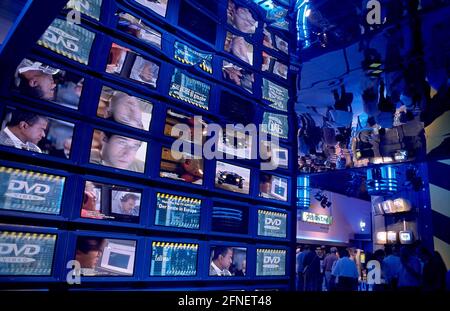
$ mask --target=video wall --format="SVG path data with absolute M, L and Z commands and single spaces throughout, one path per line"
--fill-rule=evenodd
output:
M 291 82 L 296 77 L 289 69 L 290 36 L 287 15 L 274 17 L 258 4 L 245 1 L 164 0 L 160 1 L 128 0 L 84 0 L 80 6 L 77 1 L 69 1 L 11 75 L 7 90 L 0 95 L 0 153 L 7 156 L 0 161 L 0 227 L 0 283 L 26 282 L 59 282 L 70 289 L 70 283 L 81 276 L 81 284 L 114 280 L 107 286 L 132 281 L 167 281 L 206 280 L 209 288 L 226 286 L 222 279 L 274 282 L 274 286 L 288 287 L 290 275 L 295 273 L 291 267 L 293 228 L 295 223 L 291 220 L 293 169 L 296 156 L 293 144 L 295 130 Z M 213 159 L 203 151 L 219 128 Z M 81 13 L 80 23 L 69 22 L 68 17 L 74 10 Z M 291 9 L 287 0 L 276 5 L 287 12 Z M 244 127 L 255 124 L 258 131 L 250 133 Z M 228 124 L 241 124 L 237 129 L 228 130 Z M 261 164 L 272 164 L 268 170 Z

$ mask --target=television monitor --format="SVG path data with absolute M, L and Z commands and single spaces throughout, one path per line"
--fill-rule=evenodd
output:
M 56 247 L 57 235 L 55 234 L 20 231 L 2 231 L 0 233 L 0 276 L 51 276 Z
M 288 14 L 288 9 L 281 6 L 277 5 L 273 2 L 270 10 L 266 10 L 266 18 L 269 22 L 270 26 L 277 29 L 289 31 L 289 23 L 286 18 Z
M 196 230 L 200 230 L 200 223 L 202 200 L 188 197 L 158 192 L 157 195 L 154 224 L 160 226 L 172 227 L 179 228 Z
M 83 218 L 120 221 L 134 223 L 139 223 L 139 217 L 141 208 L 142 194 L 139 190 L 126 187 L 108 184 L 100 183 L 92 181 L 86 181 L 85 185 L 81 210 L 81 217 Z
M 410 201 L 406 199 L 402 198 L 398 198 L 393 200 L 393 211 L 394 213 L 407 212 L 411 211 L 412 207 Z
M 246 267 L 247 253 L 247 248 L 243 247 L 238 247 L 230 245 L 218 245 L 210 247 L 210 259 L 209 276 L 237 277 L 245 277 L 247 273 Z
M 224 50 L 229 53 L 235 56 L 239 59 L 250 65 L 253 65 L 253 59 L 254 49 L 253 45 L 246 40 L 243 36 L 240 36 L 228 31 L 225 38 L 224 45 Z
M 258 222 L 257 235 L 262 236 L 278 238 L 287 238 L 287 217 L 288 217 L 287 213 L 281 212 L 272 211 L 263 209 L 258 209 Z
M 287 251 L 285 250 L 277 249 L 257 248 L 256 269 L 256 276 L 282 276 L 286 275 L 286 267 Z
M 197 268 L 199 244 L 193 243 L 173 242 L 153 241 L 151 255 L 150 276 L 169 277 L 192 277 L 197 275 Z
M 401 244 L 412 244 L 414 241 L 414 235 L 412 231 L 406 230 L 404 230 L 399 232 L 399 240 Z
M 248 92 L 252 94 L 253 90 L 254 74 L 250 71 L 230 62 L 224 60 L 222 67 L 223 78 L 228 81 L 229 81 L 238 86 L 241 87 Z
M 392 244 L 396 244 L 397 242 L 397 232 L 395 231 L 387 231 L 387 236 L 386 234 L 387 239 L 387 243 Z
M 89 163 L 140 173 L 144 174 L 147 148 L 147 143 L 136 139 L 114 133 L 95 129 L 93 132 Z
M 179 111 L 169 108 L 167 111 L 164 129 L 164 135 L 169 137 L 176 138 L 176 139 L 190 137 L 186 140 L 190 142 L 197 141 L 201 141 L 202 144 L 206 140 L 207 134 L 207 124 L 201 116 L 196 115 Z
M 221 116 L 225 117 L 229 122 L 234 124 L 239 123 L 245 125 L 255 123 L 254 118 L 255 112 L 256 114 L 255 108 L 252 102 L 246 100 L 241 96 L 236 95 L 226 91 L 222 91 L 220 98 L 220 112 Z
M 47 29 L 37 43 L 42 46 L 51 50 L 68 58 L 83 64 L 88 65 L 90 52 L 96 35 L 92 32 L 76 24 L 57 18 L 52 23 Z
M 117 28 L 122 31 L 129 34 L 134 37 L 159 49 L 163 48 L 162 47 L 162 33 L 149 26 L 141 20 L 130 14 L 125 12 L 119 12 L 118 15 L 119 17 L 117 25 Z
M 280 62 L 278 59 L 263 51 L 262 54 L 262 65 L 261 70 L 264 72 L 269 72 L 281 78 L 286 79 L 287 79 L 288 75 L 288 66 Z M 263 98 L 266 99 L 268 98 Z
M 217 161 L 216 166 L 216 170 L 215 187 L 229 191 L 236 192 L 244 194 L 249 194 L 250 178 L 250 169 L 245 168 L 233 165 L 223 162 Z
M 270 167 L 274 169 L 281 168 L 288 168 L 289 160 L 289 150 L 278 145 L 279 144 L 274 144 L 268 141 L 262 141 L 260 148 L 260 155 L 262 163 L 270 163 Z
M 178 41 L 175 41 L 174 46 L 174 59 L 183 64 L 193 66 L 199 68 L 205 72 L 212 74 L 213 72 L 213 68 L 212 64 L 213 54 L 200 51 Z
M 277 49 L 282 52 L 286 54 L 289 54 L 289 46 L 288 42 L 283 39 L 280 37 L 276 35 L 275 36 L 275 43 L 276 49 Z
M 66 9 L 70 9 L 78 11 L 85 15 L 90 17 L 98 21 L 100 20 L 102 1 L 103 0 L 86 0 L 82 1 L 78 0 L 69 0 L 69 1 L 66 5 Z
M 47 64 L 27 58 L 25 57 L 16 69 L 13 89 L 23 95 L 38 99 L 46 100 L 59 105 L 73 109 L 78 109 L 79 104 L 84 82 L 84 78 L 77 74 L 53 67 Z
M 217 26 L 216 22 L 212 19 L 206 14 L 193 6 L 186 0 L 181 0 L 179 8 L 178 26 L 186 30 L 211 44 L 215 44 L 216 40 L 216 36 Z
M 227 23 L 236 29 L 243 33 L 248 34 L 254 34 L 258 26 L 258 22 L 249 9 L 235 2 L 236 1 L 229 0 L 227 10 Z
M 287 112 L 289 96 L 288 89 L 281 86 L 268 80 L 263 78 L 262 92 L 262 96 L 264 100 L 266 100 L 270 102 L 269 106 L 280 111 Z
M 202 185 L 203 183 L 203 177 L 204 169 L 203 160 L 201 157 L 190 155 L 192 154 L 172 150 L 163 146 L 162 151 L 160 170 L 160 177 L 172 179 L 195 184 Z
M 288 179 L 264 173 L 260 173 L 260 177 L 259 190 L 260 188 L 259 196 L 265 198 L 278 200 L 283 201 L 287 201 L 288 195 Z
M 217 144 L 217 150 L 228 155 L 232 155 L 234 157 L 242 159 L 252 159 L 253 136 L 237 130 L 225 128 L 223 132 L 219 134 L 219 138 Z
M 376 233 L 376 244 L 387 244 L 387 232 L 385 231 L 380 231 Z
M 214 205 L 212 209 L 211 220 L 211 230 L 213 231 L 229 233 L 236 234 L 248 234 L 248 224 L 249 216 L 248 207 L 239 206 L 233 205 L 234 206 L 222 205 Z
M 193 78 L 187 75 L 177 68 L 176 67 L 172 76 L 169 91 L 169 96 L 173 97 L 177 99 L 188 103 L 206 110 L 208 110 L 211 86 L 211 85 L 203 82 L 199 80 Z
M 284 139 L 288 139 L 289 131 L 289 121 L 287 116 L 285 115 L 268 112 L 264 112 L 263 117 L 262 125 L 261 127 L 261 131 L 269 134 Z
M 136 251 L 136 246 L 137 242 L 133 240 L 106 238 L 86 236 L 78 236 L 76 242 L 75 259 L 80 265 L 81 271 L 81 275 L 90 277 L 97 276 L 131 276 L 134 274 L 134 270 Z
M 151 10 L 157 14 L 163 17 L 165 17 L 167 12 L 167 8 L 169 0 L 134 0 L 134 1 Z
M 113 42 L 107 62 L 106 71 L 107 73 L 114 74 L 122 77 L 127 78 L 153 88 L 156 88 L 159 76 L 160 64 L 156 62 L 148 60 L 136 53 Z
M 115 90 L 107 86 L 103 86 L 97 109 L 97 116 L 108 120 L 142 130 L 148 131 L 149 129 L 152 116 L 153 104 L 146 100 L 133 96 L 121 91 Z
M 40 153 L 64 159 L 69 159 L 71 154 L 73 131 L 74 133 L 74 124 L 69 122 L 53 118 L 37 113 L 30 111 L 12 108 L 7 108 L 5 116 L 1 125 L 0 138 L 0 145 L 21 149 L 36 153 Z
M 33 171 L 22 170 L 9 167 L 0 166 L 0 210 L 5 210 L 55 215 L 60 214 L 65 181 L 65 177 Z

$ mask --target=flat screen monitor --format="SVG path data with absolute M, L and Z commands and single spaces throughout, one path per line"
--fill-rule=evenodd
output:
M 245 194 L 249 194 L 250 180 L 250 169 L 245 168 L 233 165 L 223 162 L 217 161 L 216 168 L 215 186 L 218 188 L 234 192 Z
M 412 244 L 414 241 L 414 236 L 413 232 L 408 230 L 404 230 L 399 232 L 399 240 L 401 244 Z
M 37 43 L 40 45 L 77 62 L 87 65 L 89 61 L 89 57 L 95 37 L 94 33 L 76 24 L 57 18 L 52 23 L 47 29 Z
M 229 122 L 235 124 L 239 123 L 245 125 L 255 123 L 254 117 L 256 112 L 254 106 L 252 102 L 246 100 L 241 96 L 236 95 L 226 91 L 222 91 L 220 98 L 220 112 L 221 116 L 225 117 Z
M 287 251 L 285 250 L 275 249 L 257 248 L 256 271 L 256 276 L 282 276 L 286 275 L 286 267 Z
M 248 224 L 249 216 L 248 207 L 235 206 L 228 206 L 216 205 L 212 207 L 211 224 L 211 230 L 221 232 L 236 234 L 248 234 Z
M 130 14 L 125 12 L 118 13 L 119 19 L 117 24 L 117 28 L 122 31 L 158 49 L 162 48 L 162 33 L 149 26 L 141 20 Z
M 191 47 L 179 41 L 175 41 L 174 46 L 174 59 L 183 64 L 193 66 L 200 69 L 205 72 L 212 74 L 213 72 L 212 60 L 213 58 L 213 53 L 207 53 Z
M 112 74 L 133 80 L 145 86 L 148 86 L 156 89 L 159 76 L 160 64 L 155 61 L 149 60 L 130 50 L 113 42 L 110 52 L 106 68 L 106 72 Z
M 289 135 L 289 121 L 286 115 L 277 114 L 269 112 L 264 112 L 261 131 L 280 138 L 284 139 L 288 139 Z
M 289 160 L 289 152 L 287 148 L 282 147 L 277 144 L 274 144 L 268 141 L 263 141 L 261 145 L 259 150 L 262 163 L 269 164 L 271 169 L 284 168 L 288 168 Z
M 288 89 L 275 83 L 263 78 L 262 91 L 262 95 L 263 99 L 270 102 L 269 106 L 280 111 L 287 112 L 289 96 Z
M 242 159 L 252 159 L 253 137 L 245 132 L 229 128 L 225 128 L 222 133 L 219 133 L 219 139 L 217 143 L 217 150 L 225 154 L 224 158 L 226 158 L 226 155 L 231 155 L 234 157 Z
M 166 16 L 169 0 L 133 0 L 136 2 L 149 9 L 159 15 L 163 17 L 165 17 Z
M 253 45 L 242 36 L 233 33 L 228 31 L 225 38 L 224 45 L 224 50 L 229 53 L 233 55 L 242 61 L 250 65 L 253 65 L 254 51 Z
M 216 22 L 212 19 L 206 14 L 192 6 L 189 2 L 185 0 L 181 0 L 181 5 L 180 3 L 179 9 L 178 26 L 183 28 L 202 39 L 212 44 L 215 44 L 216 38 L 216 31 L 217 26 Z
M 203 184 L 203 176 L 204 168 L 203 159 L 192 155 L 188 153 L 184 153 L 172 150 L 163 146 L 160 167 L 160 177 L 173 179 L 175 180 L 201 185 Z
M 85 181 L 85 186 L 81 211 L 81 217 L 83 218 L 120 221 L 134 223 L 139 223 L 139 218 L 141 207 L 142 194 L 139 190 L 126 187 L 89 181 Z
M 90 163 L 115 168 L 144 174 L 147 148 L 147 143 L 136 139 L 120 135 L 115 133 L 98 130 L 94 130 L 91 144 Z
M 260 176 L 260 184 L 259 182 L 260 191 L 259 196 L 265 198 L 274 199 L 276 200 L 287 201 L 288 195 L 288 179 L 268 174 L 262 173 Z
M 189 113 L 181 112 L 170 108 L 167 110 L 164 131 L 164 135 L 170 137 L 178 139 L 185 139 L 190 142 L 194 141 L 194 142 L 198 141 L 204 143 L 207 136 L 207 122 L 200 116 Z
M 262 236 L 280 238 L 287 238 L 287 217 L 288 217 L 287 213 L 281 212 L 272 211 L 263 209 L 258 209 L 258 227 L 257 232 L 258 236 Z
M 288 42 L 279 36 L 274 34 L 268 29 L 266 25 L 264 26 L 263 35 L 263 45 L 266 47 L 271 49 L 280 51 L 286 54 L 290 53 L 289 52 L 289 47 Z
M 188 197 L 158 192 L 157 195 L 155 217 L 154 225 L 162 226 L 180 228 L 196 230 L 200 230 L 200 221 L 202 200 Z
M 387 232 L 385 231 L 381 231 L 376 233 L 376 244 L 387 244 Z
M 245 277 L 247 272 L 246 269 L 247 252 L 247 248 L 241 247 L 237 247 L 230 245 L 219 245 L 215 246 L 211 246 L 210 251 L 210 259 L 209 276 L 238 277 Z
M 73 131 L 74 133 L 74 124 L 69 122 L 49 117 L 39 113 L 19 109 L 7 108 L 5 116 L 1 125 L 0 137 L 4 137 L 0 141 L 0 145 L 11 147 L 36 153 L 46 154 L 52 156 L 64 159 L 69 159 L 71 154 Z
M 6 210 L 44 214 L 56 215 L 60 214 L 65 181 L 65 177 L 55 175 L 32 171 L 23 170 L 0 166 L 0 210 Z
M 264 50 L 262 53 L 262 60 L 263 58 L 262 66 L 261 70 L 264 72 L 268 72 L 273 74 L 283 79 L 287 79 L 288 75 L 288 66 L 266 52 Z
M 80 265 L 82 276 L 132 276 L 134 273 L 136 246 L 137 242 L 133 240 L 116 239 L 96 237 L 78 236 L 76 244 L 75 259 Z
M 395 231 L 387 231 L 387 243 L 392 244 L 396 244 L 397 242 L 397 232 Z
M 26 58 L 19 65 L 16 70 L 13 89 L 23 95 L 34 98 L 49 101 L 56 104 L 73 109 L 78 109 L 84 83 L 84 78 L 77 74 L 48 65 L 32 59 Z
M 57 235 L 48 233 L 42 233 L 15 231 L 0 231 L 0 276 L 50 276 L 52 272 L 53 263 L 55 255 Z
M 98 105 L 97 112 L 97 116 L 108 120 L 142 130 L 148 131 L 149 129 L 152 116 L 153 104 L 146 100 L 133 96 L 121 91 L 115 90 L 107 86 L 103 86 Z
M 150 276 L 169 277 L 192 277 L 197 275 L 197 268 L 199 244 L 194 243 L 172 242 L 154 241 L 152 244 L 151 263 L 150 270 Z
M 224 60 L 222 66 L 222 70 L 223 78 L 228 81 L 242 88 L 248 92 L 252 94 L 253 92 L 253 83 L 255 79 L 253 72 L 230 62 Z
M 78 0 L 70 0 L 66 5 L 66 9 L 69 9 L 76 10 L 87 16 L 88 16 L 96 20 L 100 20 L 102 2 L 104 1 L 100 0 L 86 0 L 82 1 Z
M 227 23 L 231 26 L 243 33 L 248 34 L 254 34 L 258 26 L 258 22 L 249 9 L 232 0 L 229 0 L 227 10 Z
M 177 99 L 188 103 L 206 110 L 210 109 L 209 108 L 209 103 L 211 87 L 210 84 L 201 81 L 193 78 L 187 75 L 177 68 L 175 68 L 174 72 L 171 79 L 169 91 L 169 96 L 173 97 Z

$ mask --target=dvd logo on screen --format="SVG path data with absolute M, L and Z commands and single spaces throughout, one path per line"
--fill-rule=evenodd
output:
M 270 118 L 268 123 L 269 131 L 272 133 L 276 133 L 281 134 L 283 133 L 282 124 L 280 121 L 280 120 L 274 118 Z
M 51 26 L 50 26 L 44 34 L 44 39 L 56 45 L 60 45 L 60 44 L 65 48 L 73 52 L 77 52 L 79 51 L 79 47 L 76 42 L 80 40 L 79 39 L 55 27 Z
M 281 261 L 281 257 L 277 256 L 264 256 L 263 263 L 263 267 L 266 268 L 278 268 L 279 265 Z
M 37 260 L 32 258 L 22 256 L 34 256 L 40 253 L 40 246 L 31 244 L 25 244 L 21 247 L 18 247 L 18 245 L 13 243 L 0 243 L 0 263 L 29 263 L 34 262 Z M 9 256 L 13 254 L 15 256 Z
M 281 221 L 280 219 L 276 219 L 270 218 L 269 217 L 265 219 L 265 227 L 268 229 L 279 229 L 281 225 Z
M 6 192 L 5 196 L 18 199 L 24 200 L 37 201 L 41 201 L 45 200 L 45 195 L 50 192 L 50 186 L 45 184 L 35 183 L 30 186 L 27 181 L 15 180 L 10 180 L 7 191 L 15 191 L 13 192 Z M 17 193 L 21 191 L 23 193 Z

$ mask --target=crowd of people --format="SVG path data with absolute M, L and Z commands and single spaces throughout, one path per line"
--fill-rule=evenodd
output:
M 400 248 L 388 245 L 383 249 L 379 249 L 373 253 L 366 253 L 362 261 L 361 251 L 351 247 L 339 249 L 335 246 L 328 249 L 324 246 L 320 246 L 314 249 L 310 244 L 297 247 L 296 263 L 297 279 L 297 291 L 350 291 L 367 290 L 378 291 L 407 290 L 439 291 L 450 290 L 450 274 L 440 254 L 436 251 L 432 252 L 420 245 L 405 245 Z M 379 279 L 369 286 L 367 280 L 368 271 L 365 265 L 370 261 L 373 267 L 379 266 L 381 270 Z

